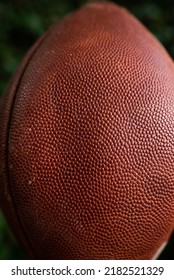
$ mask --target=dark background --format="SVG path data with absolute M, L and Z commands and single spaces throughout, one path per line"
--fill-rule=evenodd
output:
M 51 24 L 60 19 L 66 14 L 76 9 L 85 3 L 90 2 L 86 0 L 24 0 L 0 0 L 0 93 L 2 93 L 10 77 L 27 51 L 35 41 Z M 174 1 L 170 0 L 143 1 L 137 0 L 119 1 L 114 1 L 130 10 L 139 20 L 143 22 L 147 27 L 161 42 L 168 51 L 173 59 L 174 57 Z M 16 242 L 6 224 L 1 212 L 0 213 L 0 259 L 24 259 L 26 258 L 25 254 Z M 166 249 L 160 257 L 162 259 L 174 259 L 174 235 Z

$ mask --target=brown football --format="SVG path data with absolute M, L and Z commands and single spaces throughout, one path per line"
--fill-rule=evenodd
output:
M 34 45 L 26 56 L 9 84 L 1 102 L 0 115 L 0 204 L 8 222 L 16 237 L 26 250 L 31 258 L 46 259 L 149 259 L 154 258 L 167 241 L 174 228 L 174 63 L 161 45 L 134 16 L 123 8 L 111 3 L 93 3 L 85 6 L 64 18 L 61 22 L 54 24 Z

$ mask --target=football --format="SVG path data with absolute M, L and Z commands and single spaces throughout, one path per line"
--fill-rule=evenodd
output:
M 0 103 L 0 205 L 8 223 L 16 238 L 27 252 L 29 258 L 40 259 L 154 259 L 164 247 L 174 229 L 174 64 L 164 48 L 142 24 L 124 8 L 110 2 L 88 4 L 53 25 L 31 48 L 9 83 Z

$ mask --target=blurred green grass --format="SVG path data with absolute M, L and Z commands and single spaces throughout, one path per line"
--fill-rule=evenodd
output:
M 16 241 L 8 226 L 5 221 L 4 217 L 0 211 L 0 260 L 5 259 L 24 259 L 26 258 L 25 254 L 22 249 Z
M 66 14 L 74 10 L 89 1 L 85 0 L 42 0 L 38 1 L 32 0 L 1 0 L 0 5 L 0 92 L 1 94 L 4 90 L 10 77 L 27 51 L 35 41 L 51 24 L 60 19 Z M 173 58 L 174 58 L 174 2 L 171 0 L 142 1 L 136 0 L 129 1 L 123 0 L 113 1 L 125 7 L 129 10 L 146 25 L 149 30 L 160 40 Z M 26 257 L 19 245 L 17 244 L 6 223 L 0 211 L 0 259 L 25 259 Z

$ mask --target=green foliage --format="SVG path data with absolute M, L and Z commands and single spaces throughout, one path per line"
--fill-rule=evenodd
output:
M 0 260 L 3 259 L 25 259 L 25 255 L 22 250 L 17 243 L 7 225 L 3 216 L 1 212 L 0 213 Z
M 34 0 L 1 0 L 0 5 L 0 76 L 0 93 L 2 93 L 10 77 L 26 52 L 34 42 L 52 23 L 61 18 L 66 14 L 79 7 L 83 4 L 90 1 L 86 0 L 42 0 L 38 1 Z M 172 57 L 174 57 L 174 4 L 173 0 L 153 0 L 149 1 L 129 0 L 118 0 L 117 3 L 125 7 L 129 10 L 146 25 L 151 32 L 161 41 Z M 25 256 L 20 248 L 16 243 L 7 226 L 3 217 L 0 212 L 0 259 L 10 259 L 25 258 Z

